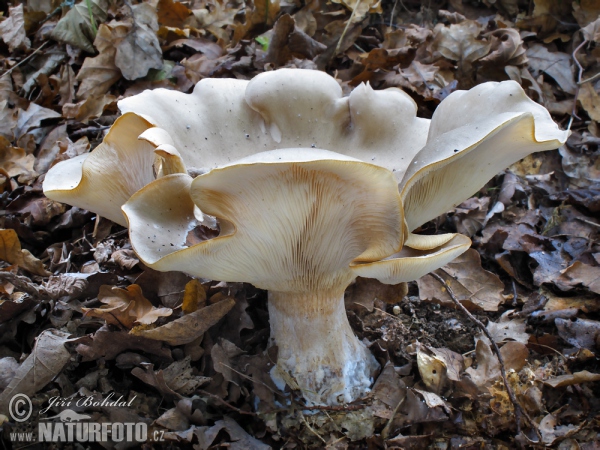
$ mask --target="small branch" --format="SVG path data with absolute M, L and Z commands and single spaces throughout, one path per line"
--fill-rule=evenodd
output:
M 214 394 L 211 393 L 203 390 L 197 390 L 202 394 L 219 401 L 220 402 L 231 409 L 239 413 L 240 414 L 246 415 L 257 416 L 257 414 L 253 412 L 249 411 L 245 411 L 238 408 L 232 405 L 223 399 Z
M 324 438 L 315 431 L 310 425 L 307 421 L 303 414 L 300 411 L 300 414 L 301 418 L 308 429 L 310 431 L 316 436 L 325 444 L 327 444 L 327 443 Z
M 447 284 L 443 278 L 434 272 L 431 272 L 430 275 L 442 284 L 447 291 L 451 299 L 462 312 L 473 322 L 479 327 L 489 340 L 494 351 L 499 361 L 502 379 L 510 399 L 515 411 L 515 418 L 517 429 L 517 436 L 521 434 L 521 424 L 522 416 L 525 416 L 536 433 L 540 442 L 542 441 L 542 437 L 536 424 L 521 406 L 507 380 L 504 362 L 500 350 L 489 331 L 482 322 L 472 315 L 458 299 L 454 293 L 451 287 Z
M 47 40 L 49 41 L 46 41 L 42 44 L 28 56 L 22 60 L 14 66 L 5 72 L 2 76 L 9 74 L 15 69 L 30 59 L 51 41 Z

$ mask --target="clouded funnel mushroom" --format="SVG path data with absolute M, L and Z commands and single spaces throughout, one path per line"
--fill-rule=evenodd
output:
M 420 236 L 412 231 L 471 196 L 499 171 L 532 152 L 553 149 L 564 143 L 569 133 L 559 130 L 546 109 L 530 100 L 516 82 L 486 83 L 467 91 L 455 91 L 440 104 L 431 120 L 416 118 L 416 106 L 410 97 L 398 89 L 375 91 L 365 84 L 344 98 L 337 82 L 323 72 L 285 69 L 261 74 L 252 80 L 206 79 L 199 82 L 191 95 L 157 88 L 119 102 L 123 117 L 115 123 L 102 145 L 85 157 L 58 164 L 48 174 L 43 188 L 49 197 L 95 211 L 129 227 L 132 245 L 141 260 L 158 271 L 183 271 L 198 277 L 249 283 L 268 290 L 272 338 L 278 349 L 278 361 L 272 376 L 301 391 L 307 401 L 318 404 L 337 404 L 351 401 L 367 393 L 379 364 L 352 332 L 344 310 L 343 291 L 358 276 L 375 278 L 388 285 L 414 280 L 448 263 L 468 248 L 471 240 L 459 234 Z M 188 246 L 187 234 L 199 225 L 203 213 L 218 218 L 220 236 Z M 202 174 L 192 179 L 189 169 Z

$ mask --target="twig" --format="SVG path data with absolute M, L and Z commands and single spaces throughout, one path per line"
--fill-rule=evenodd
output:
M 22 60 L 14 66 L 5 72 L 2 76 L 9 74 L 15 69 L 30 59 L 36 54 L 45 46 L 51 41 L 48 41 L 50 40 L 46 41 L 42 44 L 28 56 Z
M 299 407 L 304 410 L 308 410 L 331 411 L 335 412 L 346 411 L 357 411 L 365 408 L 366 405 L 346 405 L 330 406 L 318 405 L 310 406 L 300 405 Z
M 105 130 L 106 129 L 110 128 L 110 126 L 90 126 L 88 127 L 82 128 L 77 130 L 70 133 L 70 138 L 74 139 L 75 140 L 83 136 L 95 134 Z
M 325 444 L 327 444 L 327 443 L 324 438 L 317 433 L 310 425 L 307 421 L 303 414 L 300 412 L 301 419 L 302 419 L 308 429 L 316 436 Z
M 245 411 L 238 408 L 232 405 L 223 399 L 214 394 L 211 393 L 200 389 L 199 392 L 221 402 L 223 404 L 233 410 L 241 414 L 246 415 L 257 416 L 257 414 L 253 412 L 249 411 Z
M 501 374 L 506 389 L 515 411 L 515 418 L 517 429 L 517 436 L 521 434 L 521 424 L 522 416 L 525 416 L 536 433 L 540 442 L 542 441 L 542 437 L 536 423 L 531 418 L 525 410 L 521 406 L 508 382 L 503 358 L 498 347 L 491 334 L 484 324 L 471 314 L 462 303 L 458 300 L 451 287 L 447 284 L 443 278 L 434 272 L 431 272 L 430 275 L 442 284 L 447 291 L 451 299 L 464 314 L 479 327 L 489 340 L 494 351 L 499 361 Z

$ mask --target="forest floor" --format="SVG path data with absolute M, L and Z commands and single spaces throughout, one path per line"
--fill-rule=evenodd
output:
M 134 4 L 127 0 L 86 0 L 76 4 L 54 0 L 30 0 L 22 4 L 1 1 L 0 48 L 0 425 L 4 448 L 46 448 L 49 444 L 20 442 L 16 433 L 37 432 L 38 423 L 68 408 L 98 423 L 147 423 L 150 438 L 146 443 L 51 444 L 56 447 L 173 448 L 497 449 L 523 448 L 600 449 L 600 3 L 596 0 L 450 0 L 446 1 L 258 0 L 251 2 L 216 0 L 151 0 Z M 249 79 L 262 72 L 282 67 L 324 70 L 336 78 L 346 94 L 363 81 L 378 89 L 398 86 L 415 99 L 419 116 L 430 118 L 440 101 L 457 89 L 468 89 L 485 81 L 517 80 L 532 99 L 546 107 L 563 130 L 570 127 L 571 137 L 561 149 L 531 155 L 494 178 L 473 197 L 420 229 L 422 233 L 458 232 L 471 236 L 473 247 L 449 265 L 408 285 L 408 291 L 360 277 L 346 292 L 347 314 L 355 332 L 369 347 L 383 367 L 369 396 L 342 407 L 309 407 L 296 392 L 279 392 L 269 375 L 273 349 L 267 350 L 269 331 L 266 293 L 246 284 L 193 279 L 182 273 L 152 271 L 137 259 L 124 228 L 87 211 L 50 200 L 43 195 L 42 181 L 51 166 L 97 147 L 118 116 L 117 100 L 157 87 L 189 92 L 200 79 L 211 77 Z M 139 322 L 161 327 L 192 313 L 209 329 L 185 345 L 135 335 Z M 21 423 L 11 414 L 15 394 L 28 395 L 32 416 Z M 121 397 L 126 404 L 105 404 Z M 471 314 L 456 307 L 460 301 Z

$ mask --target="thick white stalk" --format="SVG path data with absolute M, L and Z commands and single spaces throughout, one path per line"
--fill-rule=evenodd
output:
M 367 393 L 373 380 L 373 373 L 379 366 L 376 360 L 363 343 L 359 341 L 350 327 L 345 311 L 343 290 L 333 292 L 303 293 L 269 292 L 269 312 L 271 328 L 271 337 L 278 348 L 278 362 L 271 374 L 276 382 L 283 380 L 293 388 L 301 390 L 304 397 L 310 403 L 322 405 L 333 405 L 351 402 Z

